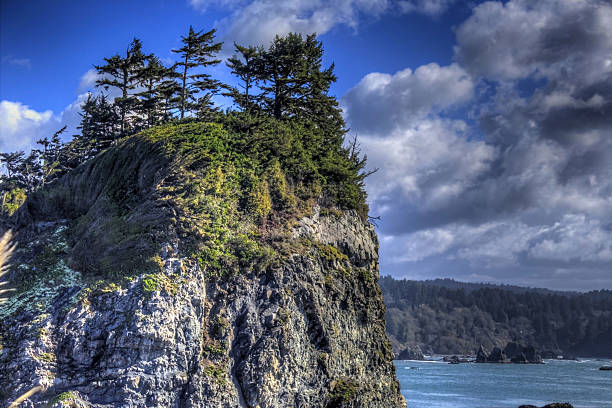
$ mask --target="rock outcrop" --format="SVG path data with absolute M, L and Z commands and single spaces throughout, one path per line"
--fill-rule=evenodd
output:
M 398 360 L 425 360 L 424 354 L 423 353 L 421 349 L 418 345 L 415 346 L 406 348 L 402 352 L 401 351 L 397 357 Z
M 271 223 L 252 230 L 246 222 L 226 229 L 233 220 L 215 183 L 224 175 L 212 179 L 210 189 L 192 183 L 176 187 L 179 172 L 193 169 L 194 163 L 180 168 L 173 149 L 132 137 L 29 198 L 15 217 L 18 247 L 9 278 L 21 289 L 0 308 L 0 405 L 5 406 L 23 396 L 22 407 L 71 406 L 110 407 L 363 407 L 382 408 L 405 407 L 392 362 L 393 356 L 385 331 L 383 297 L 377 284 L 378 272 L 377 238 L 373 228 L 354 211 L 313 205 L 287 229 Z M 203 231 L 199 253 L 184 232 L 197 227 Z M 210 214 L 195 221 L 197 214 L 180 208 L 178 199 L 189 200 L 190 208 L 204 208 Z
M 474 360 L 478 363 L 483 363 L 487 362 L 488 354 L 488 353 L 484 347 L 483 345 L 480 345 L 476 355 L 476 360 Z
M 507 362 L 507 359 L 505 353 L 498 347 L 494 347 L 491 352 L 487 358 L 487 362 L 492 363 L 502 363 Z
M 544 363 L 540 354 L 533 346 L 523 346 L 515 342 L 509 342 L 503 350 L 495 346 L 489 355 L 483 345 L 480 345 L 476 357 L 475 362 L 480 363 L 509 363 L 507 362 L 522 364 L 539 364 Z
M 612 371 L 612 366 L 603 366 L 599 368 L 599 370 L 604 371 Z
M 523 346 L 515 342 L 511 342 L 507 344 L 504 350 L 504 353 L 511 362 L 516 363 L 525 363 L 538 364 L 543 362 L 540 354 L 532 345 Z

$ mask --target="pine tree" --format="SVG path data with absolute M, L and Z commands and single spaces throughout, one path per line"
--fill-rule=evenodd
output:
M 42 176 L 42 168 L 40 160 L 40 153 L 36 150 L 32 150 L 29 155 L 24 157 L 19 164 L 16 172 L 17 176 L 17 183 L 19 188 L 24 188 L 27 194 L 35 190 L 39 187 Z
M 141 41 L 135 38 L 126 50 L 125 58 L 117 54 L 109 58 L 104 58 L 106 65 L 95 66 L 97 73 L 104 76 L 96 82 L 96 86 L 104 86 L 106 90 L 109 87 L 115 87 L 121 91 L 121 96 L 113 100 L 119 109 L 120 115 L 121 136 L 125 136 L 133 130 L 128 119 L 129 114 L 135 111 L 139 102 L 137 97 L 131 93 L 138 85 L 140 80 L 139 74 L 143 66 L 146 59 L 152 56 L 146 55 L 142 52 L 142 46 Z
M 22 150 L 18 152 L 6 153 L 0 153 L 0 164 L 2 164 L 6 170 L 7 175 L 2 175 L 2 181 L 6 183 L 15 183 L 17 174 L 20 164 L 23 160 L 25 154 Z
M 184 118 L 185 113 L 196 110 L 201 111 L 203 106 L 206 106 L 210 100 L 211 96 L 218 92 L 221 84 L 206 73 L 193 73 L 193 70 L 198 67 L 205 68 L 209 66 L 218 64 L 221 60 L 213 58 L 221 49 L 223 43 L 213 43 L 216 30 L 214 29 L 205 33 L 194 31 L 192 26 L 190 26 L 188 35 L 180 37 L 184 47 L 171 51 L 180 54 L 182 60 L 176 64 L 182 72 L 180 74 L 181 91 L 179 97 L 179 106 L 180 118 Z M 203 102 L 198 103 L 198 93 L 205 93 L 199 99 L 203 99 Z
M 156 89 L 159 99 L 159 108 L 164 122 L 171 119 L 174 111 L 179 109 L 181 90 L 181 86 L 172 78 L 179 77 L 181 75 L 173 71 L 169 73 L 169 77 L 161 82 Z
M 232 73 L 238 77 L 243 83 L 239 85 L 244 92 L 240 92 L 237 88 L 228 86 L 228 92 L 223 95 L 233 97 L 235 103 L 244 111 L 251 112 L 256 104 L 254 96 L 252 91 L 257 82 L 258 69 L 257 64 L 260 60 L 258 57 L 262 50 L 252 46 L 246 47 L 234 43 L 236 54 L 227 60 L 226 65 L 230 68 Z
M 60 139 L 60 135 L 65 132 L 67 126 L 61 127 L 61 129 L 54 133 L 51 139 L 45 138 L 37 141 L 37 144 L 41 145 L 42 150 L 39 149 L 35 150 L 37 152 L 40 163 L 40 187 L 54 180 L 64 173 L 65 168 L 60 160 L 61 152 L 63 145 Z
M 71 145 L 72 153 L 76 154 L 80 156 L 80 160 L 84 161 L 96 155 L 97 153 L 111 145 L 113 141 L 120 137 L 121 131 L 117 124 L 121 115 L 117 111 L 117 107 L 106 100 L 106 95 L 93 96 L 90 94 L 82 106 L 81 121 L 79 128 L 82 134 L 76 137 L 77 141 Z
M 139 71 L 139 83 L 145 89 L 137 94 L 141 101 L 140 108 L 140 112 L 144 120 L 146 127 L 149 127 L 166 120 L 169 118 L 169 107 L 165 106 L 169 101 L 167 95 L 168 87 L 171 83 L 175 83 L 175 87 L 171 88 L 173 93 L 176 93 L 177 85 L 174 79 L 180 76 L 171 68 L 166 68 L 156 56 L 151 55 L 147 58 L 146 63 Z
M 259 53 L 259 61 L 255 64 L 258 68 L 258 78 L 263 82 L 262 87 L 264 108 L 272 114 L 275 118 L 280 119 L 285 116 L 295 116 L 317 121 L 323 124 L 329 121 L 336 121 L 334 127 L 344 127 L 335 98 L 328 94 L 330 85 L 337 80 L 333 73 L 334 65 L 322 71 L 322 61 L 323 49 L 315 34 L 309 35 L 304 39 L 301 34 L 290 33 L 283 37 L 276 36 L 268 50 Z

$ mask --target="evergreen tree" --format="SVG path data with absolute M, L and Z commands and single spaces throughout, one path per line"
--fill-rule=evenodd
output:
M 60 139 L 60 135 L 65 132 L 67 126 L 61 127 L 61 129 L 54 133 L 51 139 L 45 138 L 37 141 L 37 144 L 41 145 L 42 149 L 34 150 L 38 155 L 40 163 L 40 187 L 55 179 L 66 170 L 63 164 L 60 160 L 61 152 L 63 145 Z
M 208 74 L 201 71 L 194 73 L 194 69 L 199 67 L 204 68 L 209 66 L 218 64 L 221 60 L 215 59 L 215 55 L 221 50 L 222 43 L 214 43 L 214 39 L 216 30 L 214 29 L 205 33 L 200 32 L 195 32 L 192 26 L 190 26 L 188 35 L 180 37 L 184 47 L 171 51 L 180 54 L 182 60 L 176 64 L 180 71 L 180 76 L 181 90 L 179 96 L 179 106 L 180 118 L 184 118 L 186 112 L 190 112 L 195 111 L 202 112 L 202 108 L 209 105 L 210 99 L 220 88 L 220 82 L 214 79 Z M 199 93 L 204 93 L 203 97 L 197 98 Z M 197 100 L 202 98 L 202 102 Z
M 334 97 L 328 94 L 331 84 L 336 81 L 336 77 L 333 73 L 334 65 L 322 70 L 322 63 L 323 48 L 321 42 L 317 41 L 314 33 L 303 38 L 301 34 L 290 33 L 283 37 L 276 36 L 268 50 L 258 53 L 258 61 L 254 64 L 257 68 L 257 78 L 263 82 L 260 87 L 263 92 L 262 99 L 265 109 L 278 119 L 287 116 L 312 120 L 322 128 L 343 135 L 344 125 L 337 102 Z
M 125 58 L 117 54 L 109 58 L 105 58 L 106 65 L 95 66 L 97 72 L 104 76 L 96 82 L 96 86 L 104 86 L 106 90 L 109 87 L 115 87 L 121 91 L 121 96 L 116 98 L 114 102 L 119 108 L 120 116 L 121 136 L 125 136 L 133 130 L 129 122 L 129 114 L 136 110 L 139 101 L 137 97 L 131 93 L 138 85 L 140 81 L 140 73 L 146 59 L 152 57 L 142 52 L 142 46 L 141 41 L 135 38 L 126 50 Z
M 6 171 L 6 175 L 2 175 L 2 181 L 6 183 L 14 183 L 16 180 L 17 173 L 24 156 L 25 155 L 23 151 L 7 153 L 0 153 L 0 162 L 4 167 Z
M 238 77 L 242 82 L 239 86 L 244 91 L 240 92 L 237 88 L 228 86 L 228 92 L 223 95 L 232 97 L 235 103 L 244 111 L 251 112 L 256 104 L 253 94 L 253 89 L 257 81 L 259 56 L 262 50 L 252 46 L 246 47 L 234 43 L 236 54 L 227 60 L 226 65 L 230 68 L 232 73 Z
M 176 87 L 171 88 L 174 95 L 178 86 L 173 79 L 179 76 L 172 68 L 166 68 L 156 56 L 151 55 L 147 58 L 146 63 L 139 71 L 139 81 L 144 90 L 138 93 L 140 100 L 140 111 L 146 128 L 169 119 L 169 107 L 165 105 L 170 102 L 167 93 L 169 84 L 174 83 Z
M 72 148 L 74 153 L 79 155 L 83 162 L 112 144 L 121 134 L 121 130 L 118 126 L 120 116 L 115 105 L 109 102 L 104 94 L 97 96 L 93 96 L 90 94 L 82 106 L 81 121 L 79 128 L 81 131 L 81 135 L 76 137 L 77 143 L 72 144 Z

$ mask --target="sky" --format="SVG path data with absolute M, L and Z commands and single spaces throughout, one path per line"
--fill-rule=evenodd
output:
M 275 34 L 316 32 L 325 47 L 325 64 L 334 63 L 338 79 L 331 91 L 339 100 L 351 135 L 357 135 L 370 167 L 380 169 L 366 180 L 371 215 L 378 217 L 381 273 L 409 279 L 448 277 L 464 281 L 495 282 L 569 290 L 612 289 L 612 2 L 600 0 L 520 0 L 498 1 L 414 0 L 110 0 L 101 2 L 0 0 L 0 151 L 28 150 L 38 138 L 48 136 L 66 124 L 71 135 L 77 129 L 80 106 L 89 91 L 95 91 L 96 74 L 93 65 L 126 48 L 133 37 L 141 38 L 145 52 L 153 52 L 168 64 L 175 59 L 170 49 L 178 47 L 190 24 L 202 31 L 215 28 L 224 45 L 223 56 L 231 55 L 233 42 L 245 45 L 267 45 Z M 233 81 L 222 64 L 211 72 L 222 81 Z

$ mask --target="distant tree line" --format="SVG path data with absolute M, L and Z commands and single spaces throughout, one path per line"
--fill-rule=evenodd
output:
M 135 38 L 123 52 L 104 59 L 104 64 L 94 65 L 99 77 L 95 85 L 102 91 L 95 95 L 89 94 L 82 106 L 80 133 L 63 143 L 60 137 L 66 128 L 61 129 L 49 138 L 38 140 L 36 148 L 26 155 L 23 151 L 0 154 L 0 163 L 4 170 L 0 176 L 1 215 L 12 214 L 29 193 L 53 181 L 123 138 L 153 126 L 180 120 L 196 120 L 228 123 L 248 133 L 269 120 L 302 122 L 324 135 L 315 148 L 320 149 L 323 155 L 326 148 L 337 149 L 342 145 L 346 131 L 337 100 L 329 94 L 330 85 L 336 81 L 333 64 L 327 68 L 322 66 L 323 47 L 314 34 L 305 37 L 294 33 L 276 37 L 268 48 L 234 44 L 236 54 L 225 62 L 238 81 L 237 87 L 225 84 L 210 75 L 209 68 L 222 62 L 217 57 L 223 43 L 215 42 L 215 29 L 206 32 L 195 31 L 191 26 L 186 36 L 181 37 L 182 46 L 172 51 L 179 59 L 168 67 L 155 55 L 144 52 L 141 41 Z M 342 168 L 330 160 L 328 172 L 341 178 L 348 175 L 359 187 L 366 174 L 360 174 L 365 164 L 365 158 L 361 158 L 355 141 L 345 152 L 350 163 Z M 214 104 L 215 94 L 231 98 L 233 106 L 224 110 Z M 363 195 L 363 191 L 354 191 L 351 195 Z
M 498 340 L 502 343 L 515 340 L 529 343 L 542 349 L 587 355 L 606 355 L 612 357 L 612 290 L 591 291 L 587 293 L 544 292 L 537 290 L 527 290 L 519 291 L 512 287 L 452 288 L 420 281 L 396 280 L 387 276 L 380 279 L 380 285 L 384 295 L 387 308 L 387 331 L 398 341 L 411 345 L 415 343 L 432 346 L 437 353 L 454 353 L 472 351 L 481 343 L 486 343 L 489 348 Z

